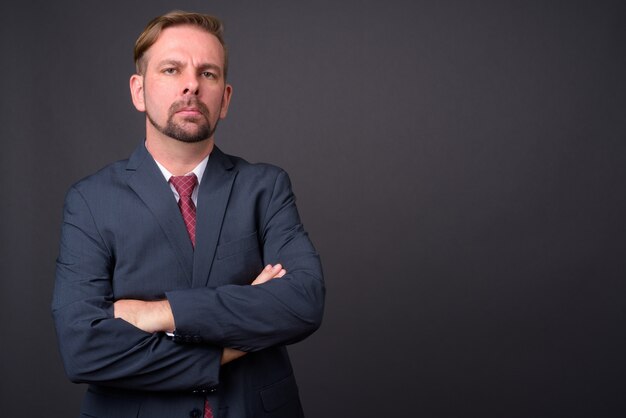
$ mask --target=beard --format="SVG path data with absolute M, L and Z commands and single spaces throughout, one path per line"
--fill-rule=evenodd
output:
M 212 137 L 217 127 L 219 119 L 215 122 L 213 128 L 210 123 L 209 111 L 206 105 L 192 98 L 173 103 L 168 111 L 168 117 L 165 126 L 161 126 L 154 120 L 146 109 L 146 115 L 151 124 L 161 133 L 176 140 L 187 143 L 197 143 L 208 139 Z M 177 112 L 186 107 L 194 107 L 198 109 L 201 115 L 194 117 L 187 117 L 181 122 L 174 121 Z

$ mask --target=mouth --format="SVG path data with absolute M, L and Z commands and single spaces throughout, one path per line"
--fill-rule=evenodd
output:
M 180 114 L 188 116 L 199 115 L 197 116 L 202 115 L 202 113 L 200 109 L 195 107 L 185 107 L 180 109 L 175 112 L 176 114 Z

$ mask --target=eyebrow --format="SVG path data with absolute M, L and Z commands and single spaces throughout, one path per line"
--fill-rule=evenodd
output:
M 167 65 L 171 65 L 181 67 L 185 65 L 180 61 L 172 59 L 165 59 L 167 60 L 160 61 L 157 65 L 157 67 L 161 67 Z
M 166 59 L 158 63 L 157 67 L 162 67 L 168 65 L 172 65 L 178 67 L 183 67 L 186 65 L 182 62 L 174 59 Z M 210 70 L 218 71 L 221 75 L 222 69 L 220 65 L 209 63 L 201 63 L 197 68 L 201 70 L 212 69 Z

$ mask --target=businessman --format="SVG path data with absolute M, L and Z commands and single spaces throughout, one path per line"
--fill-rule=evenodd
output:
M 67 192 L 52 308 L 61 355 L 70 380 L 89 384 L 81 409 L 81 417 L 135 417 L 257 417 L 294 418 L 303 416 L 298 390 L 285 346 L 307 337 L 321 325 L 325 291 L 319 258 L 300 222 L 287 174 L 276 166 L 249 163 L 240 158 L 224 154 L 214 143 L 218 121 L 226 117 L 233 91 L 227 82 L 228 56 L 219 19 L 207 15 L 175 11 L 152 20 L 135 43 L 136 73 L 129 80 L 133 104 L 146 117 L 146 136 L 128 160 L 119 161 L 78 182 Z

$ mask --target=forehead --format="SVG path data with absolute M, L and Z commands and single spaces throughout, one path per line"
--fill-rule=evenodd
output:
M 165 60 L 189 61 L 215 64 L 221 66 L 224 64 L 224 50 L 217 37 L 196 26 L 188 25 L 183 25 L 165 28 L 161 33 L 154 44 L 147 50 L 145 55 L 148 61 L 148 65 Z

